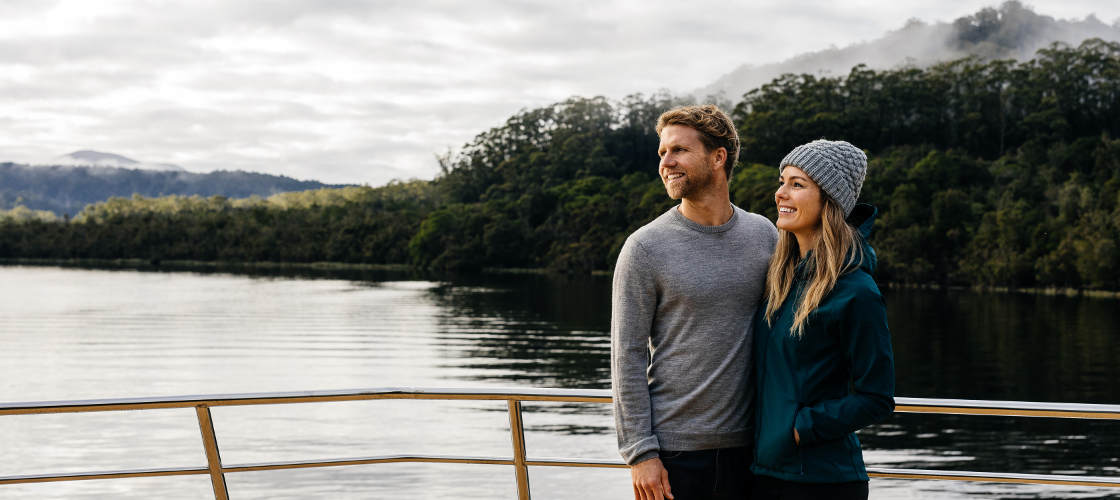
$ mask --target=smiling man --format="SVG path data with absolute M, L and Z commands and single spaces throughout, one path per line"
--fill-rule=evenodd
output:
M 767 218 L 741 210 L 729 201 L 729 179 L 739 152 L 739 137 L 729 117 L 714 105 L 680 107 L 662 114 L 658 121 L 660 176 L 669 197 L 682 202 L 629 236 L 622 249 L 615 268 L 612 297 L 612 387 L 619 451 L 631 470 L 636 500 L 749 498 L 753 393 L 747 377 L 750 372 L 751 321 L 763 290 L 768 262 L 776 243 L 777 231 Z

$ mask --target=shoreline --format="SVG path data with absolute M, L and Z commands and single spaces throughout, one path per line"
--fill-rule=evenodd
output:
M 265 261 L 253 262 L 176 260 L 158 261 L 147 259 L 51 259 L 29 258 L 0 258 L 0 266 L 72 267 L 103 268 L 108 269 L 165 270 L 208 270 L 219 271 L 248 270 L 338 270 L 410 272 L 417 270 L 409 265 L 393 264 L 376 264 L 329 262 L 281 262 Z
M 249 262 L 175 260 L 153 262 L 147 259 L 66 259 L 6 258 L 0 260 L 0 266 L 76 267 L 112 269 L 206 271 L 296 271 L 300 270 L 319 271 L 374 271 L 420 273 L 442 273 L 438 271 L 425 270 L 403 264 L 378 264 L 319 261 L 315 262 L 275 262 L 269 261 Z M 880 287 L 890 289 L 913 289 L 943 291 L 969 291 L 983 293 L 1021 294 L 1047 296 L 1083 297 L 1109 299 L 1120 299 L 1120 290 L 1083 289 L 1066 287 L 1011 287 L 1005 286 L 921 284 L 890 282 L 881 282 Z M 472 274 L 558 276 L 572 276 L 573 274 L 541 268 L 485 268 Z M 606 270 L 594 270 L 587 275 L 599 277 L 609 277 L 613 272 Z M 467 273 L 441 272 L 450 275 Z
M 1120 291 L 1091 289 L 1084 289 L 1065 287 L 1020 287 L 973 285 L 960 285 L 920 284 L 889 282 L 879 283 L 883 288 L 896 289 L 913 289 L 943 291 L 970 291 L 980 293 L 994 293 L 1051 296 L 1080 297 L 1116 299 L 1120 299 Z

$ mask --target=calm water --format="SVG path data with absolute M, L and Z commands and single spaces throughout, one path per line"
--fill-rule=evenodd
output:
M 609 278 L 572 279 L 520 276 L 450 279 L 382 273 L 324 273 L 296 276 L 256 276 L 214 273 L 0 267 L 0 402 L 381 387 L 385 386 L 609 388 Z M 895 347 L 899 396 L 1080 402 L 1120 404 L 1120 331 L 1116 300 L 900 290 L 886 290 Z M 407 453 L 508 456 L 510 447 L 504 404 L 415 401 L 366 402 L 214 409 L 215 423 L 226 464 Z M 869 466 L 1120 476 L 1120 424 L 1109 422 L 988 417 L 899 415 L 861 433 Z M 0 475 L 203 465 L 203 457 L 193 410 L 167 410 L 159 412 L 0 417 Z M 515 498 L 512 470 L 502 466 L 392 464 L 367 466 L 227 475 L 232 498 Z M 532 457 L 617 458 L 609 406 L 527 404 L 527 443 Z M 0 487 L 0 498 L 213 498 L 206 476 Z M 930 481 L 872 480 L 872 498 L 1116 498 L 1112 490 Z M 628 498 L 631 494 L 626 470 L 534 469 L 530 471 L 534 499 Z

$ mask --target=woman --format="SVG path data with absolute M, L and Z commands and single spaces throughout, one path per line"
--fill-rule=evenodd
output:
M 867 241 L 876 211 L 872 206 L 855 204 L 868 168 L 865 153 L 847 142 L 819 140 L 795 148 L 781 161 L 777 201 L 779 240 L 769 266 L 764 302 L 755 318 L 754 348 L 757 397 L 754 499 L 868 498 L 868 479 L 855 431 L 886 417 L 893 411 L 894 373 L 892 352 L 883 299 L 871 275 L 877 260 Z

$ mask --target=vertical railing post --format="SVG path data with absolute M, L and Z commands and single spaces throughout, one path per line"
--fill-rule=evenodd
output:
M 511 437 L 513 449 L 513 457 L 519 500 L 530 500 L 530 492 L 528 474 L 526 463 L 526 453 L 520 400 L 508 399 L 509 417 L 511 432 Z
M 216 500 L 228 500 L 228 494 L 223 471 L 216 437 L 209 407 L 204 404 L 198 404 L 196 409 L 209 471 Z

